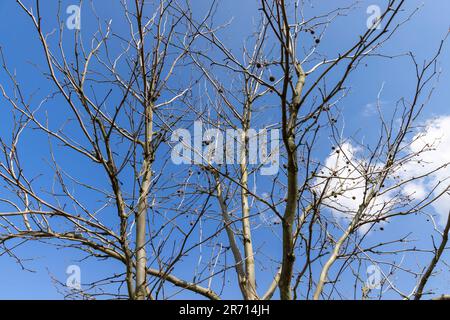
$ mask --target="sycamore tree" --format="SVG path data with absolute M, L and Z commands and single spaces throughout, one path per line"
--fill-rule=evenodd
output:
M 27 83 L 10 62 L 16 47 L 2 47 L 0 85 L 2 117 L 0 173 L 0 255 L 14 260 L 25 270 L 30 261 L 22 254 L 45 246 L 80 252 L 84 263 L 115 261 L 114 266 L 97 269 L 94 282 L 81 282 L 67 288 L 61 278 L 54 281 L 71 298 L 162 299 L 178 298 L 307 299 L 435 298 L 446 288 L 430 288 L 429 280 L 449 273 L 445 255 L 450 224 L 448 151 L 450 118 L 443 116 L 426 120 L 422 116 L 439 86 L 440 58 L 445 52 L 446 29 L 424 60 L 408 49 L 390 45 L 421 11 L 402 0 L 387 0 L 378 5 L 343 0 L 319 5 L 307 0 L 248 0 L 250 14 L 242 18 L 250 28 L 236 25 L 224 7 L 240 10 L 238 1 L 139 0 L 115 2 L 113 17 L 104 13 L 106 1 L 86 1 L 76 3 L 15 0 L 15 14 L 26 20 L 35 59 L 27 68 L 40 82 Z M 363 128 L 350 109 L 354 87 L 372 63 L 390 78 L 389 62 L 403 64 L 406 89 L 385 102 L 385 85 L 381 83 L 367 108 L 372 117 L 370 127 Z M 362 16 L 360 27 L 348 31 L 343 25 L 356 16 Z M 28 152 L 32 145 L 38 146 L 34 153 Z M 375 85 L 367 79 L 366 87 Z

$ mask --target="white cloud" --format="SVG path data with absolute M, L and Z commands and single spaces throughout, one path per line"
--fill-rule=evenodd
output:
M 406 145 L 405 153 L 415 155 L 392 174 L 399 179 L 389 179 L 386 183 L 386 188 L 400 181 L 411 181 L 402 185 L 397 189 L 380 195 L 371 203 L 366 211 L 366 217 L 385 214 L 401 203 L 412 204 L 425 199 L 429 195 L 436 197 L 446 190 L 450 184 L 450 166 L 444 166 L 450 162 L 450 116 L 443 116 L 426 122 L 424 128 L 413 137 Z M 316 179 L 315 191 L 320 194 L 324 189 L 328 177 L 330 177 L 326 191 L 328 198 L 322 203 L 330 208 L 335 217 L 348 220 L 356 213 L 364 196 L 367 175 L 364 170 L 367 166 L 367 162 L 358 155 L 359 150 L 349 143 L 344 143 L 328 156 L 320 173 Z M 445 223 L 450 207 L 450 197 L 447 193 L 431 204 L 432 208 L 440 217 L 440 223 Z M 381 164 L 373 164 L 370 169 L 371 173 L 381 168 Z
M 415 135 L 409 147 L 410 152 L 417 154 L 405 167 L 402 175 L 406 178 L 420 177 L 428 174 L 428 176 L 415 181 L 413 185 L 417 191 L 414 197 L 416 200 L 420 200 L 430 193 L 435 197 L 444 192 L 444 195 L 434 202 L 432 206 L 437 214 L 439 214 L 441 224 L 445 223 L 447 217 L 450 210 L 450 196 L 445 192 L 450 184 L 450 166 L 446 165 L 450 163 L 450 116 L 443 116 L 427 121 L 423 129 Z
M 366 104 L 362 109 L 362 116 L 367 117 L 371 117 L 379 114 L 379 109 L 389 104 L 389 101 L 374 101 L 376 102 L 371 102 Z
M 403 194 L 413 199 L 424 199 L 428 194 L 428 193 L 425 187 L 420 183 L 416 183 L 412 182 L 407 184 L 403 187 Z
M 330 208 L 335 217 L 347 220 L 351 219 L 357 212 L 365 197 L 365 193 L 367 189 L 367 180 L 368 176 L 364 173 L 367 166 L 367 162 L 357 157 L 358 149 L 348 143 L 344 143 L 330 154 L 316 180 L 316 186 L 315 191 L 321 194 L 326 186 L 326 197 L 323 204 Z M 390 209 L 394 204 L 394 199 L 387 194 L 383 194 L 375 198 L 369 205 L 365 213 L 365 218 L 381 215 Z M 374 165 L 372 169 L 377 170 L 380 166 Z

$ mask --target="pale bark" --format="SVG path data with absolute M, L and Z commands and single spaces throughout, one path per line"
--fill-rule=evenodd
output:
M 297 212 L 297 205 L 299 188 L 298 187 L 298 164 L 297 147 L 295 137 L 295 131 L 297 123 L 298 108 L 300 107 L 301 96 L 306 79 L 306 76 L 300 64 L 296 63 L 296 70 L 298 78 L 292 102 L 289 106 L 289 121 L 283 120 L 283 139 L 287 154 L 288 162 L 287 166 L 288 174 L 288 186 L 286 204 L 286 208 L 284 214 L 282 223 L 283 231 L 283 241 L 282 266 L 279 283 L 280 295 L 281 299 L 286 300 L 292 300 L 292 295 L 291 285 L 293 274 L 293 269 L 295 261 L 294 248 L 295 244 L 294 239 L 294 225 Z M 288 48 L 284 57 L 288 61 L 291 54 Z M 283 109 L 283 113 L 287 112 Z M 286 115 L 282 118 L 286 119 Z M 286 69 L 289 70 L 289 65 Z M 289 36 L 288 43 L 290 43 Z
M 248 149 L 249 148 L 248 141 L 249 141 L 248 132 L 250 123 L 251 111 L 251 105 L 248 101 L 244 107 L 243 128 L 241 139 L 241 157 L 240 162 L 241 176 L 240 187 L 241 193 L 242 223 L 242 230 L 244 247 L 246 279 L 246 299 L 252 300 L 259 299 L 256 289 L 255 260 L 253 248 L 252 235 L 250 221 L 250 209 L 248 199 L 248 170 L 247 163 L 249 154 Z

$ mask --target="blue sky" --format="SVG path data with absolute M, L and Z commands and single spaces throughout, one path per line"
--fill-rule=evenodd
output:
M 26 271 L 12 258 L 5 255 L 0 255 L 0 299 L 60 299 L 61 295 L 55 288 L 52 276 L 65 283 L 67 266 L 74 264 L 80 265 L 84 282 L 94 281 L 101 270 L 107 270 L 111 273 L 121 272 L 118 263 L 92 260 L 78 261 L 83 256 L 75 250 L 59 249 L 40 243 L 30 243 L 22 247 L 15 253 L 26 261 L 25 266 L 34 272 Z M 361 140 L 370 141 L 378 129 L 376 115 L 371 110 L 383 83 L 384 87 L 381 99 L 388 115 L 398 99 L 411 94 L 414 82 L 410 60 L 403 58 L 387 59 L 371 58 L 366 61 L 367 65 L 349 79 L 351 93 L 343 102 L 344 136 L 354 136 Z M 42 52 L 29 20 L 13 0 L 1 0 L 0 5 L 0 44 L 10 67 L 14 69 L 27 95 L 35 93 L 34 104 L 53 90 L 39 71 L 44 64 Z M 431 56 L 450 27 L 450 20 L 447 14 L 450 10 L 450 1 L 445 0 L 425 1 L 417 13 L 384 47 L 383 52 L 390 55 L 412 50 L 419 62 Z M 231 21 L 229 27 L 221 35 L 224 42 L 237 53 L 247 37 L 255 27 L 254 22 L 258 14 L 256 1 L 250 0 L 226 0 L 221 3 L 217 12 L 217 21 Z M 366 6 L 373 4 L 383 5 L 385 1 L 366 0 L 361 2 L 358 8 L 346 17 L 338 18 L 321 41 L 320 49 L 323 53 L 330 54 L 340 51 L 354 41 L 366 29 Z M 21 149 L 24 164 L 30 175 L 51 175 L 51 169 L 48 164 L 48 142 L 46 136 L 39 136 L 29 129 L 23 138 L 28 142 Z M 443 70 L 436 91 L 423 113 L 420 121 L 449 115 L 450 89 L 450 65 L 448 45 L 438 65 Z M 91 165 L 73 157 L 60 157 L 61 164 L 72 168 L 71 174 L 75 174 L 81 179 L 90 179 L 101 184 L 103 178 Z M 94 0 L 95 6 L 103 18 L 112 19 L 114 28 L 124 27 L 119 0 Z M 411 219 L 389 225 L 384 232 L 392 238 L 406 230 L 415 231 L 420 239 L 431 241 L 422 222 Z M 69 115 L 60 105 L 62 101 L 56 100 L 45 106 L 55 121 L 61 122 Z M 10 115 L 9 110 L 0 100 L 0 136 L 8 137 Z M 344 5 L 350 1 L 318 1 L 305 1 L 314 4 L 305 10 L 312 15 L 338 3 Z M 96 25 L 89 12 L 88 8 L 84 8 L 82 18 L 82 32 L 87 39 Z M 48 30 L 56 26 L 52 17 L 57 1 L 46 1 L 42 4 Z M 189 275 L 196 262 L 195 257 L 184 261 L 186 268 L 177 270 L 177 276 Z M 316 155 L 325 158 L 328 154 L 332 143 L 325 136 Z M 432 281 L 450 289 L 450 277 L 448 272 Z M 228 298 L 240 298 L 236 288 L 227 288 L 223 295 Z M 260 276 L 260 288 L 265 288 L 271 280 L 272 273 Z M 208 0 L 193 1 L 194 12 L 200 12 Z M 406 8 L 410 10 L 421 5 L 422 1 L 408 0 Z M 418 255 L 416 261 L 408 260 L 407 265 L 427 261 L 426 256 Z M 393 280 L 400 286 L 410 285 L 405 279 L 400 278 Z M 255 240 L 257 244 L 265 244 L 264 233 Z M 8 88 L 4 73 L 0 72 L 0 82 Z M 77 2 L 63 0 L 62 9 Z M 96 199 L 87 198 L 86 202 L 94 207 Z M 272 245 L 268 251 L 277 254 L 277 245 Z M 79 196 L 89 197 L 89 193 L 80 192 Z M 371 241 L 376 242 L 379 238 L 375 233 Z M 43 182 L 42 187 L 48 187 L 51 182 Z M 66 31 L 67 40 L 71 36 L 70 31 Z M 179 297 L 192 297 L 187 294 Z

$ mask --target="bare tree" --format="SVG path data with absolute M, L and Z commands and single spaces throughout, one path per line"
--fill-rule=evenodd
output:
M 367 236 L 383 223 L 421 215 L 435 223 L 427 208 L 449 193 L 448 177 L 432 181 L 429 191 L 419 196 L 404 189 L 447 169 L 447 162 L 425 163 L 424 156 L 437 148 L 420 129 L 420 115 L 434 91 L 444 39 L 425 63 L 419 63 L 413 53 L 386 54 L 381 49 L 417 12 L 405 12 L 405 0 L 389 0 L 376 21 L 350 45 L 331 56 L 321 52 L 322 39 L 337 20 L 345 18 L 359 3 L 312 15 L 305 13 L 309 1 L 257 0 L 255 30 L 238 51 L 221 38 L 229 23 L 216 24 L 218 3 L 213 1 L 199 14 L 188 1 L 122 1 L 124 31 L 114 29 L 112 22 L 97 16 L 98 28 L 87 41 L 83 32 L 77 30 L 74 37 L 67 37 L 59 3 L 56 13 L 59 29 L 47 30 L 48 17 L 42 13 L 40 0 L 32 4 L 15 0 L 39 39 L 44 65 L 43 76 L 53 89 L 37 104 L 8 65 L 7 54 L 2 53 L 3 74 L 9 78 L 8 85 L 0 85 L 1 91 L 12 112 L 11 137 L 1 139 L 3 157 L 0 163 L 0 177 L 8 193 L 0 201 L 11 210 L 1 212 L 0 239 L 4 252 L 21 262 L 14 249 L 31 241 L 49 241 L 51 245 L 77 248 L 93 258 L 117 260 L 122 266 L 122 274 L 99 274 L 100 281 L 85 285 L 78 298 L 104 297 L 138 299 L 168 299 L 186 290 L 210 299 L 220 299 L 228 289 L 239 289 L 244 300 L 272 299 L 278 291 L 280 299 L 324 299 L 349 296 L 347 287 L 340 288 L 341 279 L 353 280 L 353 298 L 369 298 L 372 288 L 365 282 L 365 264 L 388 267 L 378 283 L 405 300 L 424 296 L 424 289 L 446 249 L 449 225 L 440 233 L 438 223 L 433 227 L 444 239 L 434 250 L 409 248 L 410 233 L 374 243 Z M 350 93 L 347 85 L 368 59 L 408 59 L 416 77 L 412 95 L 399 98 L 392 113 L 386 114 L 381 107 L 382 88 L 378 95 L 379 131 L 373 144 L 342 135 L 343 102 Z M 48 160 L 54 176 L 33 177 L 21 156 L 27 132 L 33 129 L 48 139 Z M 403 267 L 400 261 L 389 262 L 383 258 L 424 251 L 434 257 L 426 269 Z M 414 278 L 407 293 L 389 278 L 398 272 Z M 196 129 L 199 122 L 209 130 L 194 137 L 194 147 L 185 129 Z M 78 177 L 79 165 L 99 175 L 90 179 Z M 117 292 L 92 293 L 90 289 L 112 285 Z M 271 136 L 271 148 L 265 143 L 270 130 L 280 133 L 280 147 L 277 136 Z M 326 148 L 327 138 L 332 141 L 332 151 L 324 156 L 319 147 Z M 189 277 L 176 276 L 184 270 L 192 271 Z M 419 165 L 423 169 L 417 174 L 409 169 Z M 277 169 L 269 174 L 260 174 L 269 167 Z M 65 108 L 52 111 L 53 103 Z M 95 13 L 94 1 L 90 2 L 90 12 Z M 63 115 L 57 118 L 47 111 Z

